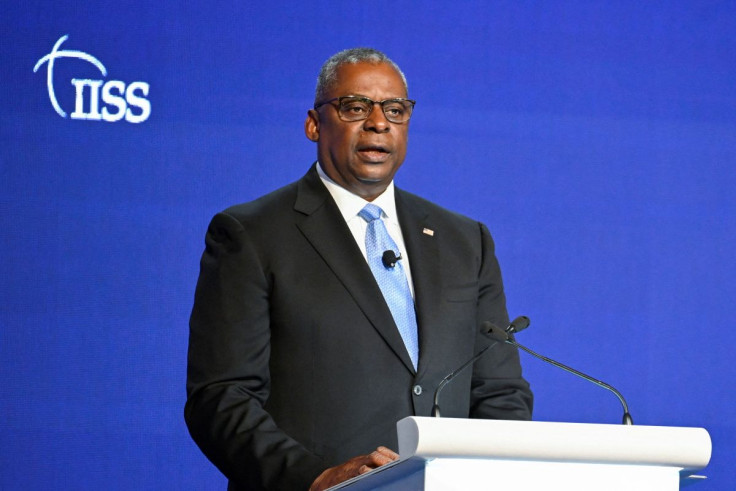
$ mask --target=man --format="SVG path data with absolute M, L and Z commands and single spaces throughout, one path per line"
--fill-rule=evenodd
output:
M 406 154 L 409 121 L 413 108 L 403 74 L 384 54 L 369 48 L 341 51 L 326 62 L 319 75 L 314 108 L 307 112 L 305 135 L 317 144 L 317 161 L 302 179 L 252 202 L 235 206 L 214 217 L 208 230 L 191 320 L 186 416 L 191 435 L 208 458 L 230 479 L 229 489 L 323 489 L 397 459 L 395 422 L 409 415 L 430 416 L 434 391 L 441 379 L 491 342 L 479 329 L 485 319 L 502 326 L 508 323 L 501 277 L 491 238 L 485 226 L 394 187 L 393 179 Z M 495 345 L 474 366 L 447 385 L 441 400 L 442 416 L 508 419 L 530 419 L 532 395 L 521 373 L 517 351 L 507 345 Z M 388 260 L 380 256 L 382 239 L 391 243 Z M 397 283 L 387 290 L 384 275 Z

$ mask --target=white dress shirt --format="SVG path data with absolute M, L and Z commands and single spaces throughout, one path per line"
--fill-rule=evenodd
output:
M 343 188 L 326 175 L 318 162 L 317 169 L 320 178 L 337 205 L 363 255 L 367 259 L 365 240 L 367 226 L 367 222 L 358 215 L 365 205 L 369 202 Z M 412 296 L 414 296 L 414 291 L 409 260 L 396 211 L 394 185 L 393 180 L 384 192 L 371 202 L 383 210 L 382 218 L 389 234 L 399 248 L 403 268 L 407 277 L 408 283 Z

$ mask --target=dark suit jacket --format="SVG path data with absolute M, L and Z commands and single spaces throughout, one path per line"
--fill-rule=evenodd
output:
M 489 320 L 501 326 L 508 325 L 504 294 L 493 242 L 485 226 L 397 188 L 397 211 L 412 269 L 420 343 L 419 365 L 416 373 L 378 286 L 335 203 L 313 167 L 302 179 L 252 202 L 236 206 L 214 217 L 208 230 L 191 320 L 185 416 L 191 435 L 208 458 L 230 479 L 230 489 L 305 489 L 326 468 L 384 445 L 397 450 L 396 421 L 410 415 L 428 416 L 431 412 L 433 393 L 441 379 L 491 342 L 479 329 L 481 321 Z M 495 345 L 478 361 L 473 370 L 457 377 L 441 393 L 442 416 L 506 419 L 530 419 L 532 396 L 521 372 L 517 351 L 507 345 Z

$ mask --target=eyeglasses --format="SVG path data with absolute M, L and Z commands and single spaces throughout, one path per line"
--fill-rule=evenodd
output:
M 324 105 L 337 102 L 336 108 L 340 119 L 347 122 L 353 122 L 367 119 L 371 113 L 375 104 L 380 104 L 383 114 L 390 123 L 401 124 L 408 122 L 412 114 L 416 101 L 403 98 L 396 98 L 379 101 L 374 101 L 366 97 L 350 95 L 346 96 L 338 97 L 313 105 L 315 110 Z

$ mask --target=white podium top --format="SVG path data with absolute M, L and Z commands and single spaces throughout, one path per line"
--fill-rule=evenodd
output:
M 696 428 L 569 423 L 414 417 L 407 417 L 397 423 L 400 456 L 402 460 L 415 456 L 427 459 L 442 457 L 499 459 L 558 462 L 609 463 L 673 467 L 685 470 L 699 470 L 707 465 L 711 457 L 712 445 L 708 432 L 702 428 Z

